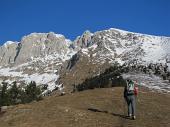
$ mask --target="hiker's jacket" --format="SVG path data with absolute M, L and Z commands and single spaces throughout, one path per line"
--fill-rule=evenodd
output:
M 128 82 L 125 87 L 124 90 L 124 95 L 125 99 L 126 97 L 131 95 L 135 95 L 134 91 L 134 87 L 135 87 L 133 82 L 130 83 L 133 83 L 132 89 L 131 87 L 130 90 L 128 84 L 129 86 L 129 82 Z

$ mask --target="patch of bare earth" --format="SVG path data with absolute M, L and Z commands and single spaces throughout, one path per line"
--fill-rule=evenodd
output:
M 170 94 L 164 94 L 153 92 L 143 88 L 140 88 L 140 92 L 137 98 L 137 120 L 132 120 L 125 118 L 127 110 L 125 102 L 123 96 L 123 88 L 119 87 L 114 88 L 109 88 L 89 90 L 84 91 L 66 95 L 62 96 L 55 95 L 48 97 L 41 101 L 23 105 L 19 105 L 8 108 L 6 112 L 0 115 L 0 127 L 170 127 L 170 109 L 169 107 L 170 103 Z

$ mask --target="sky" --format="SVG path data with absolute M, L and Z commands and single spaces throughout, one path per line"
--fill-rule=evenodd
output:
M 0 46 L 8 40 L 13 41 L 20 41 L 22 37 L 31 33 L 35 32 L 39 32 L 44 33 L 52 31 L 56 33 L 63 34 L 67 38 L 73 40 L 87 30 L 94 32 L 111 28 L 116 28 L 133 32 L 143 33 L 147 34 L 163 36 L 170 36 L 170 0 L 0 0 Z

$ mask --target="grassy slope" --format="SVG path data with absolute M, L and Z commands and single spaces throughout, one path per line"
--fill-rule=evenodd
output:
M 169 127 L 170 125 L 170 107 L 169 109 L 170 101 L 170 95 L 166 94 L 161 94 L 149 91 L 145 89 L 141 88 L 139 95 L 137 99 L 137 120 L 131 120 L 124 118 L 125 112 L 125 104 L 124 100 L 122 96 L 123 92 L 123 88 L 118 88 L 97 89 L 84 91 L 82 92 L 61 96 L 54 95 L 46 98 L 39 102 L 34 102 L 29 104 L 23 105 L 19 105 L 9 108 L 6 113 L 0 115 L 0 127 L 61 127 L 124 127 L 128 126 L 133 127 Z

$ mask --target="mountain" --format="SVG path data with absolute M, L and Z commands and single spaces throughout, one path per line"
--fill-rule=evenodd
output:
M 62 55 L 66 55 L 69 50 L 69 46 L 71 42 L 71 41 L 67 39 L 62 35 L 53 33 L 54 32 L 49 32 L 51 33 L 33 33 L 27 36 L 24 36 L 21 40 L 21 42 L 16 43 L 11 41 L 6 42 L 3 46 L 2 45 L 0 50 L 1 54 L 1 58 L 0 65 L 7 65 L 15 63 L 13 64 L 17 65 L 22 64 L 33 60 L 38 58 L 39 57 L 44 57 L 47 55 L 56 54 L 61 56 Z
M 145 66 L 149 66 L 150 64 L 154 64 L 154 69 L 159 67 L 161 71 L 165 67 L 163 66 L 168 66 L 168 71 L 170 71 L 170 51 L 167 49 L 170 49 L 170 37 L 162 37 L 154 36 L 143 34 L 135 33 L 112 28 L 108 30 L 100 31 L 95 33 L 85 32 L 82 36 L 78 37 L 73 44 L 76 50 L 78 47 L 82 47 L 86 46 L 86 48 L 83 48 L 76 53 L 70 60 L 65 67 L 60 75 L 61 80 L 65 85 L 69 87 L 80 84 L 84 82 L 88 79 L 92 78 L 102 73 L 108 68 L 114 64 L 117 63 L 121 65 L 132 66 L 141 66 L 142 70 L 143 70 Z M 170 84 L 164 81 L 158 76 L 154 77 L 154 75 L 138 74 L 124 74 L 129 76 L 130 78 L 138 80 L 140 79 L 141 85 L 145 86 L 159 90 L 168 91 L 170 90 Z M 170 79 L 169 74 L 167 79 Z M 86 39 L 83 37 L 87 37 Z M 156 80 L 158 80 L 157 82 L 156 84 Z M 128 76 L 123 76 L 126 77 Z M 163 76 L 163 72 L 162 73 Z
M 90 39 L 87 39 L 84 43 L 89 45 L 92 46 L 88 48 L 81 51 L 85 54 L 92 55 L 94 58 L 96 55 L 96 58 L 104 60 L 104 59 L 108 59 L 111 61 L 116 61 L 120 63 L 129 62 L 135 60 L 136 60 L 141 63 L 158 63 L 156 62 L 165 63 L 167 62 L 165 61 L 170 59 L 170 53 L 169 49 L 170 47 L 169 41 L 170 43 L 170 38 L 168 37 L 161 37 L 148 35 L 135 33 L 130 32 L 111 28 L 112 29 L 97 32 L 91 35 Z M 75 44 L 79 43 L 79 40 L 75 42 Z M 83 40 L 85 41 L 82 37 L 81 41 L 83 42 Z
M 85 31 L 82 35 L 78 37 L 72 42 L 64 37 L 63 35 L 52 33 L 54 32 L 46 33 L 33 33 L 29 35 L 22 38 L 20 42 L 7 42 L 2 46 L 0 48 L 0 77 L 1 81 L 6 81 L 11 82 L 16 80 L 22 82 L 29 82 L 34 79 L 38 84 L 49 84 L 48 90 L 53 90 L 58 85 L 63 84 L 66 91 L 72 90 L 73 86 L 81 83 L 85 81 L 86 79 L 94 77 L 102 73 L 111 66 L 116 63 L 122 65 L 126 64 L 127 66 L 140 65 L 148 66 L 150 64 L 156 64 L 169 65 L 170 59 L 170 37 L 162 37 L 143 34 L 130 32 L 112 28 L 111 29 L 100 31 L 93 33 L 89 31 Z M 166 86 L 167 91 L 170 91 L 169 84 L 167 84 L 162 87 Z
M 63 62 L 71 57 L 71 56 L 76 53 L 70 48 L 69 47 L 72 42 L 64 37 L 63 35 L 57 34 L 56 34 L 52 32 L 48 33 L 33 33 L 27 36 L 24 36 L 21 40 L 21 42 L 7 42 L 2 46 L 0 48 L 0 56 L 1 54 L 0 65 L 1 65 L 0 74 L 1 82 L 5 81 L 10 83 L 16 80 L 16 81 L 21 82 L 29 82 L 34 80 L 35 81 L 39 84 L 50 84 L 51 87 L 48 89 L 54 89 L 55 83 L 53 83 L 57 80 L 58 76 L 57 72 L 58 70 L 61 66 Z

